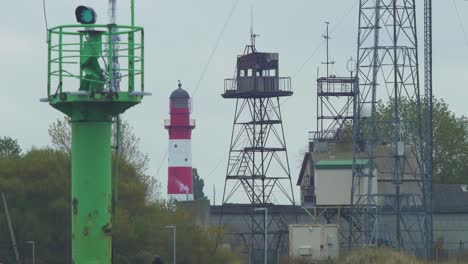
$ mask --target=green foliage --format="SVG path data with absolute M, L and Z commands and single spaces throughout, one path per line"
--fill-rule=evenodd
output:
M 468 118 L 464 116 L 457 116 L 454 112 L 450 111 L 448 104 L 443 100 L 439 99 L 435 99 L 433 105 L 433 178 L 435 183 L 447 183 L 468 184 Z M 394 112 L 394 102 L 389 102 L 385 103 L 379 102 L 377 106 L 377 112 L 376 117 L 377 127 L 376 132 L 379 140 L 385 140 L 389 141 L 394 136 L 394 132 L 388 124 L 382 124 L 383 121 L 393 120 Z M 416 130 L 418 117 L 417 104 L 403 98 L 400 102 L 400 114 L 401 120 L 405 120 L 405 125 L 417 139 L 419 132 Z M 351 142 L 352 136 L 352 126 L 348 123 L 343 129 L 341 137 L 343 142 Z M 365 139 L 368 135 L 368 123 L 365 123 L 361 129 Z M 422 121 L 421 127 L 425 127 L 424 115 Z M 421 131 L 423 138 L 425 134 L 425 130 Z M 424 114 L 424 108 L 421 113 Z
M 147 171 L 149 164 L 149 159 L 147 154 L 142 152 L 140 148 L 140 137 L 136 136 L 131 125 L 126 121 L 122 121 L 120 125 L 120 137 L 119 154 L 122 158 L 122 159 L 131 164 L 137 169 L 139 173 L 144 173 Z M 113 124 L 112 135 L 114 143 L 117 133 L 116 126 L 114 122 Z
M 40 254 L 38 263 L 63 263 L 69 251 L 70 237 L 70 162 L 68 157 L 62 153 L 48 149 L 38 150 L 33 149 L 20 159 L 8 160 L 0 160 L 0 188 L 5 194 L 19 246 L 22 253 L 26 254 L 31 251 L 24 242 L 32 240 L 36 241 L 37 250 Z M 2 205 L 0 215 L 0 236 L 4 242 L 9 242 L 9 233 Z M 6 263 L 13 263 L 11 248 L 2 247 L 1 256 L 7 255 Z
M 21 154 L 21 149 L 16 139 L 13 139 L 9 137 L 3 136 L 5 137 L 0 137 L 0 159 L 4 159 L 19 158 Z
M 149 159 L 147 155 L 140 150 L 140 138 L 136 136 L 131 125 L 126 121 L 122 121 L 120 127 L 120 138 L 119 155 L 125 161 L 133 165 L 137 169 L 139 173 L 144 173 L 147 171 L 149 163 Z M 71 119 L 65 116 L 63 119 L 58 119 L 49 125 L 48 133 L 51 139 L 53 147 L 70 155 L 71 153 L 71 142 L 72 138 L 71 123 Z M 116 128 L 115 123 L 113 123 L 112 136 L 114 143 L 116 136 Z
M 205 195 L 203 191 L 204 185 L 204 181 L 198 174 L 198 172 L 196 168 L 193 168 L 192 170 L 193 180 L 193 184 L 194 200 L 206 200 L 208 199 L 206 195 Z
M 70 187 L 71 179 L 70 156 L 63 152 L 51 149 L 33 149 L 22 157 L 15 159 L 0 159 L 0 191 L 5 191 L 21 255 L 27 264 L 31 248 L 25 242 L 32 240 L 36 241 L 37 264 L 70 264 L 71 191 Z M 150 264 L 154 255 L 160 255 L 166 264 L 172 260 L 172 233 L 163 226 L 170 225 L 177 225 L 177 255 L 178 263 L 232 263 L 234 256 L 230 253 L 217 248 L 217 244 L 223 231 L 216 229 L 205 230 L 193 223 L 192 219 L 180 210 L 173 210 L 172 206 L 149 198 L 152 191 L 151 180 L 137 171 L 131 164 L 121 160 L 119 168 L 118 220 L 113 227 L 114 264 Z M 0 206 L 0 236 L 2 245 L 9 243 L 9 234 L 2 206 Z M 11 247 L 0 247 L 0 261 L 14 263 Z
M 50 139 L 51 137 L 52 144 L 55 149 L 59 150 L 71 155 L 71 139 L 72 141 L 71 124 L 70 126 L 71 121 L 70 117 L 65 116 L 63 119 L 57 119 L 56 121 L 49 125 L 48 132 Z
M 456 116 L 449 108 L 448 104 L 444 100 L 435 99 L 433 103 L 433 178 L 436 183 L 468 183 L 468 119 L 463 116 Z M 417 105 L 407 100 L 400 101 L 400 114 L 403 120 L 411 120 L 415 123 L 408 125 L 415 127 L 417 118 Z M 379 103 L 377 120 L 391 120 L 394 114 L 394 103 L 389 103 L 385 104 Z M 422 127 L 425 128 L 425 122 L 423 117 L 422 123 Z M 391 134 L 391 130 L 383 133 Z M 425 131 L 421 131 L 424 138 Z
M 434 130 L 434 143 L 433 147 L 434 151 L 434 161 L 433 165 L 434 169 L 434 181 L 441 183 L 468 183 L 468 118 L 463 116 L 457 116 L 448 109 L 448 105 L 442 100 L 436 100 L 434 103 L 434 112 L 433 116 Z

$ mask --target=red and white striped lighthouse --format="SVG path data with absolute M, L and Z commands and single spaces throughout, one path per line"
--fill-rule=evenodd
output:
M 169 133 L 168 168 L 168 198 L 180 201 L 184 201 L 193 200 L 193 183 L 192 168 L 191 145 L 191 133 L 195 126 L 194 120 L 190 119 L 191 109 L 191 100 L 188 92 L 182 89 L 182 85 L 179 80 L 178 88 L 171 93 L 170 98 L 170 120 L 165 120 L 165 127 Z

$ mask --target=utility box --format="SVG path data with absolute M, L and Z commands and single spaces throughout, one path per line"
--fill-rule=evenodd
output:
M 319 261 L 331 259 L 336 259 L 339 255 L 340 250 L 339 245 L 339 225 L 326 225 L 312 224 L 310 225 L 289 225 L 289 252 L 290 258 L 308 261 Z

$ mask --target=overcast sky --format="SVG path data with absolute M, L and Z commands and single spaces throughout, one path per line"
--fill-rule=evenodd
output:
M 213 185 L 216 185 L 216 203 L 220 203 L 224 181 L 235 101 L 221 98 L 223 79 L 232 77 L 237 55 L 242 53 L 249 39 L 250 9 L 253 5 L 255 32 L 261 35 L 257 41 L 257 50 L 280 53 L 280 75 L 293 77 L 292 86 L 295 93 L 282 107 L 283 118 L 291 165 L 292 180 L 294 185 L 298 177 L 300 162 L 299 152 L 307 145 L 308 131 L 314 130 L 316 97 L 315 82 L 317 68 L 324 59 L 324 47 L 323 43 L 324 21 L 330 21 L 332 31 L 331 54 L 336 63 L 333 72 L 338 75 L 346 73 L 346 62 L 351 56 L 356 57 L 358 0 L 239 0 L 200 86 L 193 99 L 193 118 L 197 120 L 197 127 L 193 133 L 193 164 L 205 181 L 205 192 L 211 200 L 213 196 Z M 141 139 L 143 151 L 148 153 L 151 161 L 150 173 L 161 181 L 165 193 L 167 179 L 167 158 L 161 163 L 166 152 L 168 137 L 162 122 L 168 118 L 168 98 L 171 91 L 177 87 L 177 80 L 182 80 L 184 87 L 192 94 L 213 49 L 220 31 L 227 18 L 235 0 L 145 0 L 136 1 L 136 22 L 145 28 L 146 75 L 145 86 L 154 95 L 144 98 L 143 103 L 125 113 L 122 117 L 131 123 L 136 133 Z M 38 101 L 46 95 L 46 74 L 47 56 L 46 33 L 41 0 L 4 1 L 0 23 L 0 72 L 2 88 L 0 108 L 0 136 L 10 136 L 18 139 L 23 149 L 50 145 L 47 129 L 50 123 L 63 115 L 46 104 Z M 461 0 L 434 1 L 434 90 L 436 97 L 445 99 L 457 115 L 468 115 L 467 99 L 468 95 L 468 41 L 463 28 L 468 27 L 468 3 Z M 86 4 L 93 6 L 99 15 L 99 23 L 107 23 L 107 1 L 46 0 L 49 27 L 64 24 L 74 24 L 74 9 L 77 5 Z M 128 23 L 129 14 L 129 0 L 119 1 L 118 23 Z M 422 8 L 423 0 L 417 0 L 420 40 L 422 45 Z M 454 7 L 458 6 L 460 21 Z M 158 176 L 156 171 L 162 166 Z M 299 191 L 295 188 L 296 198 Z

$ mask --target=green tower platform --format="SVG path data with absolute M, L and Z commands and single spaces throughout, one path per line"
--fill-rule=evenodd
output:
M 144 53 L 143 28 L 134 26 L 104 25 L 65 25 L 49 29 L 48 60 L 48 81 L 47 98 L 41 99 L 70 117 L 72 122 L 72 191 L 71 195 L 72 219 L 72 264 L 110 264 L 112 256 L 112 218 L 113 208 L 112 204 L 111 145 L 111 129 L 113 118 L 140 103 L 143 97 L 148 94 L 144 92 Z

